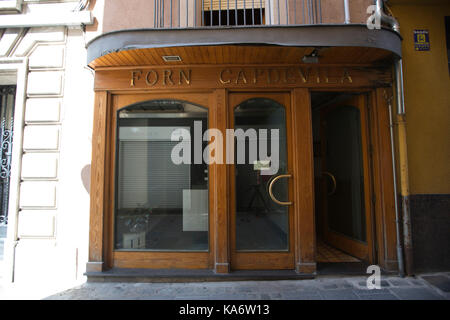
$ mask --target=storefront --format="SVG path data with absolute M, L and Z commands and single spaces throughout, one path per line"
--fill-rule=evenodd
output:
M 388 105 L 392 92 L 391 61 L 398 52 L 399 39 L 394 32 L 384 29 L 375 34 L 372 46 L 320 46 L 235 44 L 155 47 L 144 44 L 154 30 L 114 32 L 97 38 L 89 45 L 90 65 L 95 71 L 95 88 L 96 92 L 91 189 L 90 260 L 87 267 L 87 275 L 113 269 L 192 269 L 213 270 L 217 273 L 232 273 L 237 270 L 294 270 L 301 274 L 314 274 L 321 259 L 327 259 L 326 247 L 330 245 L 357 260 L 391 269 L 396 269 L 394 200 Z M 367 28 L 361 26 L 342 29 L 348 36 L 368 32 Z M 173 31 L 160 29 L 159 39 L 169 39 Z M 306 57 L 319 57 L 317 63 L 307 63 Z M 129 49 L 117 50 L 111 44 L 124 46 L 126 42 Z M 202 30 L 203 35 L 214 37 L 213 30 Z M 130 38 L 141 43 L 131 47 Z M 177 36 L 187 42 L 180 29 Z M 266 28 L 269 34 L 278 30 Z

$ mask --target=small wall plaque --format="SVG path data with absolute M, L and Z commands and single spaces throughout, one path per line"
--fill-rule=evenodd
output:
M 415 29 L 417 30 L 414 30 L 414 40 L 415 50 L 418 51 L 430 51 L 430 43 L 429 34 L 428 30 L 422 30 L 424 29 L 419 30 Z

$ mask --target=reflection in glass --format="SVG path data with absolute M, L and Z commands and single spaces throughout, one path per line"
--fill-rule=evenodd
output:
M 337 108 L 328 113 L 326 117 L 326 143 L 327 147 L 326 162 L 327 170 L 333 174 L 336 180 L 336 190 L 333 194 L 328 196 L 328 224 L 330 229 L 347 236 L 365 242 L 366 240 L 366 229 L 364 197 L 364 184 L 362 150 L 361 133 L 361 117 L 359 109 L 349 106 Z
M 115 219 L 115 249 L 169 251 L 208 251 L 208 169 L 206 163 L 195 164 L 193 159 L 187 164 L 175 164 L 171 159 L 172 150 L 180 141 L 171 141 L 172 132 L 185 128 L 194 137 L 194 122 L 201 123 L 203 131 L 207 129 L 207 109 L 180 101 L 163 100 L 145 102 L 133 105 L 119 111 L 118 116 Z M 184 137 L 193 157 L 193 144 L 190 138 Z
M 245 164 L 240 164 L 235 160 L 236 219 L 236 250 L 241 251 L 284 251 L 289 250 L 288 240 L 289 236 L 289 221 L 288 208 L 277 204 L 271 200 L 268 191 L 269 184 L 272 178 L 287 172 L 286 120 L 284 107 L 276 102 L 268 99 L 256 98 L 244 102 L 235 108 L 234 114 L 235 130 L 240 129 L 245 130 L 256 129 L 256 139 L 258 151 L 261 143 L 266 143 L 269 154 L 271 149 L 271 129 L 279 129 L 279 171 L 269 175 L 261 174 L 266 159 L 261 159 L 259 153 L 255 163 L 251 162 L 249 156 L 250 146 L 252 138 L 245 138 L 245 149 L 246 159 Z M 286 201 L 288 197 L 288 185 L 286 179 L 280 179 L 273 187 L 273 195 L 281 201 Z M 260 129 L 267 129 L 267 139 L 262 139 Z M 237 140 L 235 144 L 237 150 Z

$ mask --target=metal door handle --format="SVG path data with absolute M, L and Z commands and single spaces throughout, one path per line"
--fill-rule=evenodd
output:
M 333 185 L 333 190 L 327 194 L 329 195 L 329 196 L 334 194 L 336 191 L 337 187 L 337 183 L 336 179 L 333 174 L 329 173 L 331 172 L 324 171 L 323 173 L 322 171 L 322 175 L 326 175 L 330 177 L 332 179 Z
M 293 202 L 284 202 L 277 200 L 273 194 L 273 193 L 272 189 L 275 182 L 283 178 L 292 178 L 292 175 L 290 174 L 282 174 L 284 175 L 280 175 L 272 179 L 272 181 L 270 182 L 268 190 L 271 200 L 276 203 L 283 206 L 288 206 L 293 204 Z

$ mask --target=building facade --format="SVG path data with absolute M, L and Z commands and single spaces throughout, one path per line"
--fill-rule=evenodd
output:
M 448 138 L 449 77 L 445 22 L 450 10 L 445 0 L 424 5 L 415 1 L 239 0 L 98 1 L 0 1 L 2 36 L 0 40 L 0 83 L 2 87 L 2 134 L 10 147 L 3 157 L 11 163 L 2 197 L 8 200 L 2 212 L 4 236 L 3 279 L 16 282 L 59 277 L 60 281 L 125 275 L 158 276 L 162 270 L 181 270 L 185 276 L 237 276 L 263 270 L 273 277 L 315 276 L 330 265 L 354 263 L 363 266 L 373 263 L 388 271 L 412 274 L 417 271 L 448 269 L 448 235 L 449 153 Z

